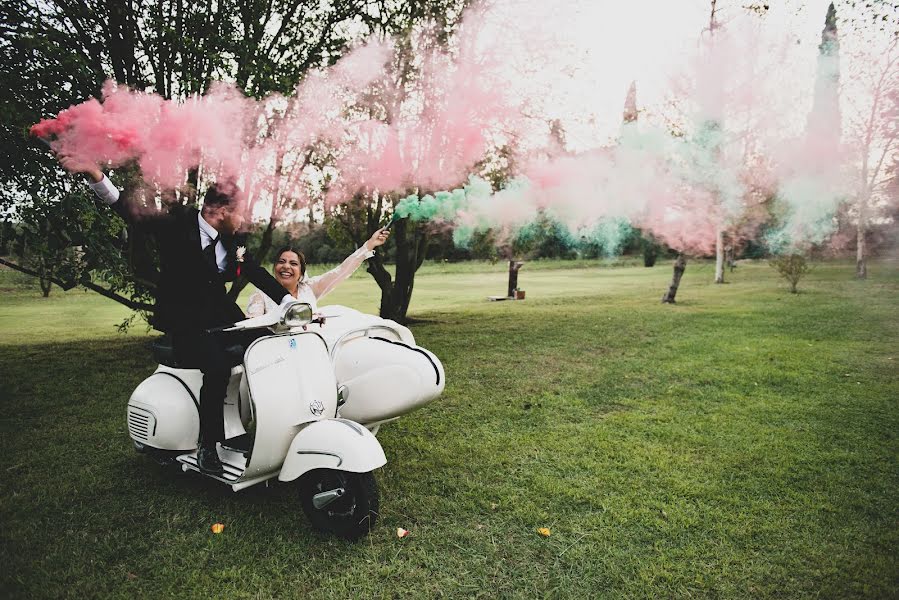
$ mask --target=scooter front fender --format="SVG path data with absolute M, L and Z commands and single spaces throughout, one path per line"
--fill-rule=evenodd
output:
M 291 481 L 314 469 L 325 468 L 360 473 L 369 472 L 386 464 L 386 458 L 378 440 L 370 431 L 355 422 L 339 418 L 332 418 L 313 422 L 302 429 L 294 438 L 290 446 L 278 477 L 279 481 Z

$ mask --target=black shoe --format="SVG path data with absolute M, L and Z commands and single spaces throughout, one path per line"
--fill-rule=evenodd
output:
M 218 455 L 216 445 L 214 444 L 210 446 L 201 445 L 197 453 L 197 465 L 202 473 L 212 475 L 222 475 L 224 471 L 223 467 Z

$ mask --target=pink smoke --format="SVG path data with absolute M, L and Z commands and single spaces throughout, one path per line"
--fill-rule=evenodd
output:
M 414 188 L 427 192 L 450 188 L 463 182 L 477 162 L 483 158 L 490 144 L 490 136 L 500 125 L 513 123 L 520 118 L 518 104 L 506 97 L 497 83 L 496 71 L 503 66 L 489 53 L 476 52 L 479 30 L 463 28 L 458 37 L 458 51 L 453 55 L 439 49 L 427 50 L 416 66 L 418 71 L 413 94 L 405 88 L 407 84 L 385 78 L 380 81 L 387 103 L 388 119 L 361 118 L 348 121 L 341 151 L 335 166 L 341 175 L 338 184 L 331 190 L 330 201 L 334 202 L 358 192 L 403 193 Z
M 157 95 L 133 91 L 108 81 L 103 87 L 103 102 L 92 99 L 63 111 L 54 119 L 44 120 L 32 128 L 32 133 L 42 137 L 56 136 L 50 143 L 56 152 L 74 157 L 80 163 L 116 167 L 135 161 L 140 167 L 146 181 L 164 188 L 178 188 L 184 184 L 187 170 L 204 164 L 211 172 L 233 177 L 239 174 L 242 145 L 248 105 L 248 100 L 227 86 L 217 86 L 207 96 L 191 98 L 182 103 L 168 102 Z
M 418 54 L 409 80 L 392 72 L 400 60 L 391 44 L 370 43 L 356 49 L 330 68 L 309 72 L 292 95 L 250 100 L 223 83 L 206 95 L 177 102 L 107 83 L 101 101 L 90 99 L 32 127 L 33 134 L 51 138 L 54 149 L 88 163 L 114 167 L 136 161 L 148 183 L 166 190 L 182 187 L 188 169 L 201 167 L 205 176 L 238 180 L 251 203 L 271 201 L 273 219 L 320 198 L 329 204 L 342 203 L 360 194 L 401 197 L 413 190 L 425 193 L 462 185 L 496 144 L 530 138 L 535 119 L 546 125 L 546 115 L 523 117 L 521 86 L 509 93 L 510 63 L 539 68 L 543 41 L 565 38 L 549 24 L 525 29 L 494 23 L 493 28 L 509 34 L 494 42 L 475 25 L 486 16 L 470 12 L 450 51 L 427 49 L 427 36 L 414 40 Z M 752 29 L 704 40 L 671 89 L 679 114 L 666 115 L 675 126 L 663 127 L 639 121 L 625 127 L 619 140 L 608 147 L 572 154 L 559 143 L 527 146 L 514 157 L 515 174 L 527 182 L 493 193 L 479 193 L 471 205 L 460 209 L 455 224 L 511 229 L 547 212 L 574 231 L 591 227 L 606 219 L 625 219 L 676 249 L 698 254 L 711 252 L 718 229 L 729 231 L 734 239 L 754 235 L 754 227 L 768 216 L 759 205 L 777 189 L 794 205 L 794 231 L 801 235 L 833 207 L 816 202 L 823 194 L 831 204 L 842 157 L 814 133 L 803 137 L 783 123 L 784 105 L 797 100 L 797 82 L 777 78 L 777 64 L 796 44 L 783 42 L 763 47 Z M 723 134 L 719 145 L 702 140 L 702 126 L 717 123 Z

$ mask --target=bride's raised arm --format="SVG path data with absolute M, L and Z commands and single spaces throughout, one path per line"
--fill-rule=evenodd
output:
M 337 267 L 321 275 L 309 278 L 307 282 L 318 300 L 331 291 L 340 283 L 353 274 L 364 261 L 374 255 L 374 249 L 383 244 L 387 239 L 389 232 L 385 227 L 378 230 L 358 249 L 350 255 Z

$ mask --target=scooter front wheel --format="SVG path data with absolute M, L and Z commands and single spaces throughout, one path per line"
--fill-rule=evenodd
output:
M 305 474 L 300 480 L 300 491 L 302 508 L 313 527 L 321 531 L 333 534 L 347 540 L 357 540 L 372 529 L 377 518 L 379 501 L 377 484 L 372 472 L 357 473 L 328 469 L 316 469 Z

